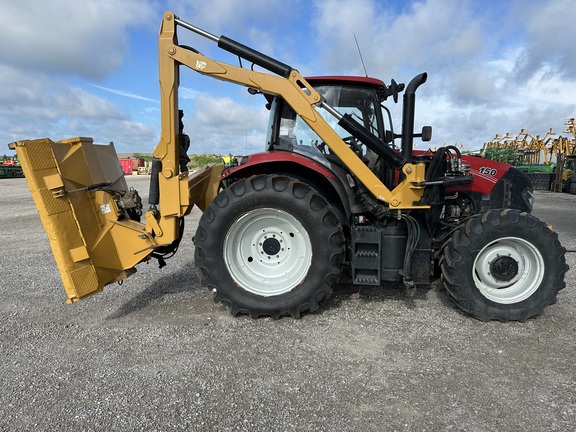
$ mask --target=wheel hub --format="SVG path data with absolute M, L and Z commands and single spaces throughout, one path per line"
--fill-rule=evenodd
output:
M 281 245 L 279 241 L 274 237 L 270 238 L 266 238 L 262 244 L 262 248 L 265 254 L 269 255 L 270 256 L 276 255 L 280 252 L 281 248 Z
M 490 264 L 490 272 L 495 279 L 501 281 L 508 282 L 515 278 L 518 273 L 519 269 L 518 262 L 510 256 L 500 256 L 492 261 Z

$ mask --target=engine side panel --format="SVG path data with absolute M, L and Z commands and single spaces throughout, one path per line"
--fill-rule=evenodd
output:
M 462 156 L 463 163 L 470 164 L 470 171 L 474 177 L 473 183 L 451 186 L 446 188 L 446 197 L 462 192 L 474 200 L 476 212 L 499 208 L 512 208 L 527 212 L 532 212 L 532 185 L 528 177 L 522 172 L 510 165 L 474 156 Z

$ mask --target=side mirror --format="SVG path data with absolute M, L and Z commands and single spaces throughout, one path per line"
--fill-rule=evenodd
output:
M 421 138 L 422 136 L 422 141 L 426 142 L 431 141 L 432 137 L 432 127 L 430 126 L 424 126 L 422 129 Z

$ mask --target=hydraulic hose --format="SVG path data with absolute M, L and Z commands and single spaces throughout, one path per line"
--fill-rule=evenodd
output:
M 293 69 L 289 66 L 273 58 L 223 35 L 218 37 L 178 18 L 175 19 L 177 24 L 202 36 L 217 43 L 218 47 L 236 55 L 262 67 L 285 78 L 289 76 Z
M 218 47 L 256 64 L 264 68 L 285 78 L 289 76 L 292 70 L 290 66 L 283 63 L 260 52 L 244 45 L 223 35 L 218 38 Z

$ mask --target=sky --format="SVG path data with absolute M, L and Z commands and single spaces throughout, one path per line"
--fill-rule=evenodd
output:
M 407 84 L 413 76 L 427 71 L 429 80 L 417 90 L 416 129 L 429 124 L 434 130 L 431 144 L 417 143 L 418 148 L 460 143 L 468 150 L 478 149 L 497 134 L 519 133 L 521 129 L 543 136 L 551 127 L 561 136 L 565 119 L 576 116 L 576 8 L 573 0 L 158 0 L 0 0 L 0 154 L 11 154 L 6 145 L 16 140 L 48 137 L 54 140 L 79 136 L 93 137 L 96 143 L 114 142 L 118 153 L 151 153 L 160 138 L 160 109 L 157 64 L 157 36 L 164 11 L 171 10 L 183 20 L 218 36 L 224 35 L 256 49 L 298 69 L 303 76 L 330 75 L 365 75 L 356 44 L 356 39 L 368 74 L 389 83 L 391 79 Z M 268 114 L 262 95 L 249 95 L 245 88 L 205 77 L 182 67 L 180 87 L 180 108 L 185 111 L 184 126 L 192 141 L 189 153 L 248 154 L 264 150 Z M 178 40 L 217 60 L 237 65 L 237 57 L 218 49 L 216 44 L 180 28 Z M 401 129 L 401 106 L 394 106 L 393 111 L 396 131 Z

